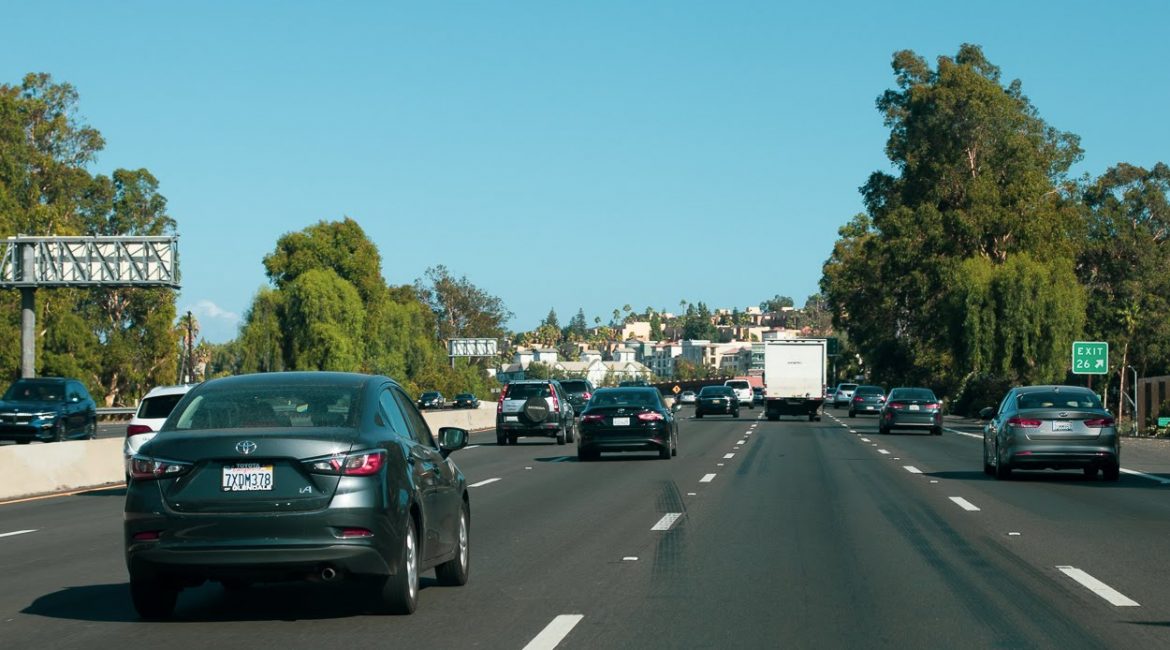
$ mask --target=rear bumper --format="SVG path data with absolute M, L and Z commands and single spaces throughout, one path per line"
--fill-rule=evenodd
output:
M 245 579 L 257 581 L 276 581 L 312 579 L 328 566 L 343 575 L 391 575 L 392 566 L 373 545 L 346 544 L 314 545 L 308 544 L 275 548 L 211 548 L 178 550 L 164 547 L 149 548 L 145 542 L 128 546 L 126 559 L 128 571 L 135 576 L 150 578 L 163 575 L 194 583 L 206 580 Z
M 941 414 L 912 414 L 905 412 L 894 412 L 888 411 L 880 417 L 882 417 L 882 426 L 888 429 L 936 429 L 942 427 L 942 418 Z
M 1112 443 L 1094 440 L 1091 444 L 1067 443 L 1053 444 L 1039 444 L 1029 441 L 1021 441 L 1015 444 L 1008 443 L 1001 451 L 1002 456 L 1014 468 L 1025 469 L 1064 469 L 1096 466 L 1100 467 L 1119 464 L 1119 451 Z
M 696 415 L 721 414 L 733 414 L 738 412 L 738 406 L 733 404 L 715 405 L 696 403 L 695 410 Z
M 548 421 L 535 425 L 522 422 L 511 422 L 497 419 L 496 424 L 497 431 L 512 435 L 525 436 L 549 437 L 555 438 L 561 429 L 561 424 L 555 421 L 549 422 Z
M 584 429 L 580 430 L 579 448 L 588 451 L 657 451 L 669 448 L 669 441 L 670 435 L 668 430 L 659 429 L 635 431 L 625 428 L 619 429 L 606 428 L 602 429 Z

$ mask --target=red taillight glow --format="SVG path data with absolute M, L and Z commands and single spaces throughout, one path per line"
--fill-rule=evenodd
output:
M 1111 427 L 1115 425 L 1115 420 L 1110 417 L 1105 417 L 1101 418 L 1097 418 L 1085 420 L 1083 424 L 1087 427 L 1094 428 Z
M 132 536 L 132 540 L 140 542 L 151 541 L 158 541 L 160 538 L 161 531 L 145 531 L 136 533 Z
M 586 414 L 581 417 L 581 422 L 585 423 L 592 422 L 604 422 L 604 416 L 596 414 Z
M 860 403 L 864 401 L 864 398 L 857 396 L 858 397 L 854 397 L 853 401 L 856 403 Z
M 190 469 L 190 465 L 186 464 L 140 456 L 137 456 L 131 459 L 129 474 L 134 480 L 147 480 L 179 476 L 185 473 Z
M 665 419 L 660 413 L 654 412 L 644 412 L 638 414 L 637 417 L 638 420 L 646 422 L 653 421 L 661 421 Z
M 591 399 L 591 393 L 589 392 L 584 392 L 582 396 L 585 401 L 587 401 Z
M 374 536 L 373 532 L 367 529 L 354 527 L 355 528 L 341 528 L 338 536 L 344 539 L 365 538 L 370 538 Z
M 559 401 L 558 396 L 556 391 L 550 384 L 549 391 L 552 398 L 552 405 L 553 411 L 560 412 Z
M 497 414 L 502 414 L 502 407 L 508 390 L 508 386 L 506 383 L 501 390 L 500 396 L 497 405 Z
M 1021 428 L 1039 428 L 1043 422 L 1038 419 L 1022 418 L 1017 416 L 1008 419 L 1006 423 L 1009 426 L 1013 426 Z
M 892 402 L 888 404 L 888 407 L 895 410 L 899 410 L 905 408 L 905 404 L 898 402 Z
M 126 436 L 128 436 L 140 434 L 153 432 L 153 429 L 149 425 L 135 424 L 131 424 L 127 426 Z
M 928 410 L 935 410 L 940 408 L 940 404 L 938 403 L 929 403 L 924 405 L 924 408 Z
M 341 474 L 348 476 L 369 476 L 377 473 L 384 463 L 384 452 L 372 452 L 374 453 L 357 454 L 346 457 L 343 465 L 341 468 Z

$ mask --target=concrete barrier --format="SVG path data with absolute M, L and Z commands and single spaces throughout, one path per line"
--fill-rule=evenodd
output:
M 119 484 L 125 479 L 122 452 L 124 441 L 122 437 L 84 441 L 0 446 L 0 501 L 32 496 Z M 496 403 L 484 403 L 477 409 L 430 411 L 422 412 L 433 432 L 444 426 L 454 426 L 472 430 L 480 430 L 494 427 Z

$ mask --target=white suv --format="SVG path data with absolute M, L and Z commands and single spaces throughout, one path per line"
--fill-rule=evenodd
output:
M 193 388 L 195 384 L 172 386 L 162 386 L 154 388 L 143 397 L 134 416 L 128 424 L 124 446 L 124 459 L 128 477 L 130 459 L 136 454 L 141 446 L 154 437 L 173 409 L 183 396 Z
M 833 402 L 834 407 L 848 406 L 853 398 L 854 392 L 859 385 L 855 383 L 840 383 L 837 387 L 834 395 Z
M 726 380 L 724 385 L 732 389 L 741 405 L 746 405 L 749 409 L 754 409 L 753 391 L 751 385 L 747 380 L 737 379 Z

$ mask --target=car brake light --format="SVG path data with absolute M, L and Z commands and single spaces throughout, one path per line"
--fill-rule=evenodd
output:
M 552 407 L 553 411 L 559 412 L 560 408 L 559 401 L 556 390 L 550 384 L 549 391 L 552 398 Z
M 653 421 L 661 421 L 665 419 L 660 413 L 654 412 L 644 412 L 638 414 L 637 417 L 638 420 L 646 422 Z
M 161 535 L 161 531 L 142 531 L 134 534 L 132 538 L 135 541 L 158 541 Z
M 932 410 L 939 409 L 941 404 L 937 403 L 928 403 L 923 405 L 925 409 Z
M 506 383 L 501 390 L 500 396 L 497 405 L 497 414 L 502 413 L 502 406 L 507 394 L 508 390 L 508 386 Z
M 581 422 L 601 422 L 604 420 L 604 416 L 596 414 L 586 414 L 581 417 Z
M 309 471 L 314 473 L 353 476 L 369 476 L 377 473 L 384 463 L 385 452 L 380 451 L 365 452 L 348 455 L 337 454 L 333 456 L 304 461 Z
M 1087 427 L 1094 428 L 1111 427 L 1115 425 L 1115 420 L 1110 417 L 1104 417 L 1100 418 L 1096 418 L 1085 420 L 1083 424 Z
M 373 532 L 365 528 L 351 527 L 341 528 L 339 532 L 339 537 L 346 539 L 361 538 L 367 538 L 374 537 Z
M 864 401 L 864 399 L 863 398 L 858 396 L 859 397 L 854 397 L 853 401 L 856 403 L 860 403 Z
M 128 436 L 140 434 L 153 432 L 153 429 L 149 425 L 135 424 L 131 424 L 127 426 L 126 436 Z
M 164 460 L 142 456 L 136 456 L 131 459 L 129 475 L 136 480 L 147 480 L 180 476 L 190 470 L 190 464 Z
M 905 408 L 905 404 L 898 402 L 891 402 L 887 404 L 891 409 L 898 410 Z
M 592 398 L 591 397 L 591 393 L 589 392 L 584 392 L 582 395 L 583 399 L 587 401 Z
M 1006 423 L 1009 426 L 1015 426 L 1021 428 L 1037 428 L 1041 426 L 1042 422 L 1038 419 L 1022 418 L 1017 416 L 1008 419 Z

